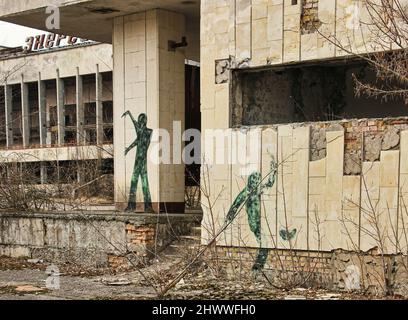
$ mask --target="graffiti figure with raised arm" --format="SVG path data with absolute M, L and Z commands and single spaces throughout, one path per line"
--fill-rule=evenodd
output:
M 133 123 L 136 133 L 136 139 L 130 146 L 125 149 L 125 157 L 133 148 L 137 147 L 134 168 L 131 180 L 131 184 L 127 208 L 126 211 L 135 211 L 137 202 L 136 201 L 137 188 L 139 179 L 141 180 L 144 199 L 144 208 L 145 212 L 153 212 L 152 204 L 147 171 L 147 154 L 151 141 L 153 130 L 147 127 L 147 115 L 143 113 L 139 114 L 137 122 L 130 111 L 126 111 L 122 116 L 123 117 L 129 116 Z

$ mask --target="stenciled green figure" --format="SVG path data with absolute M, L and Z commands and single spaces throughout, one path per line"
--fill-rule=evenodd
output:
M 263 185 L 261 173 L 255 172 L 249 176 L 247 185 L 238 195 L 230 208 L 226 218 L 226 222 L 232 222 L 237 216 L 242 205 L 245 203 L 249 227 L 255 236 L 260 246 L 261 244 L 261 196 L 266 188 L 270 188 L 274 185 L 276 178 L 277 170 L 277 166 L 274 160 L 271 161 L 271 170 L 267 182 Z M 268 249 L 260 248 L 254 265 L 252 269 L 254 271 L 259 271 L 264 267 L 268 254 Z
M 147 128 L 147 115 L 143 113 L 139 115 L 137 122 L 130 111 L 126 111 L 122 116 L 122 118 L 128 116 L 130 117 L 134 125 L 137 137 L 135 141 L 130 146 L 125 149 L 125 157 L 133 148 L 137 147 L 135 162 L 131 181 L 131 185 L 128 204 L 126 211 L 132 211 L 136 210 L 136 195 L 139 178 L 141 179 L 144 201 L 144 206 L 145 212 L 153 212 L 147 172 L 147 152 L 151 142 L 153 129 Z

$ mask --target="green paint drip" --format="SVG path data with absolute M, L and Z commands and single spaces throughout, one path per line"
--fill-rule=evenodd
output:
M 122 116 L 123 117 L 129 116 L 131 119 L 134 125 L 136 133 L 136 139 L 130 146 L 125 149 L 125 157 L 133 148 L 137 147 L 135 162 L 131 181 L 131 185 L 128 204 L 126 211 L 134 211 L 136 208 L 136 197 L 138 182 L 140 177 L 144 199 L 144 206 L 145 212 L 153 212 L 147 170 L 147 154 L 151 141 L 153 129 L 147 128 L 147 115 L 143 113 L 139 115 L 137 122 L 130 111 L 126 111 Z

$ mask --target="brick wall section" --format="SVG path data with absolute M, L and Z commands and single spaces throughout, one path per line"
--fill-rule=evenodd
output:
M 302 34 L 307 34 L 315 32 L 320 27 L 321 23 L 318 17 L 318 8 L 319 0 L 302 0 L 302 5 L 301 26 L 301 30 Z
M 394 128 L 397 130 L 404 130 L 408 129 L 408 118 L 404 117 L 399 118 L 392 118 L 370 119 L 348 120 L 325 122 L 310 123 L 313 127 L 312 129 L 316 130 L 321 128 L 326 129 L 330 129 L 331 127 L 341 125 L 345 131 L 345 147 L 346 151 L 352 151 L 361 149 L 362 145 L 362 136 L 375 135 L 384 135 L 387 130 Z
M 326 147 L 325 132 L 329 130 L 338 130 L 343 128 L 345 133 L 345 166 L 344 171 L 345 175 L 357 175 L 361 173 L 361 161 L 378 161 L 380 156 L 380 151 L 395 150 L 399 150 L 399 131 L 408 129 L 408 118 L 404 117 L 398 118 L 386 118 L 370 119 L 348 120 L 325 122 L 320 122 L 308 124 L 299 124 L 302 126 L 307 125 L 311 125 L 311 161 L 320 160 L 326 156 Z M 365 150 L 364 155 L 361 150 Z
M 380 294 L 384 289 L 383 274 L 383 260 L 387 266 L 391 266 L 388 276 L 396 294 L 407 295 L 408 271 L 406 257 L 389 255 L 382 256 L 375 250 L 358 254 L 358 253 L 341 250 L 334 250 L 330 252 L 319 251 L 279 250 L 269 250 L 268 260 L 263 271 L 266 276 L 271 279 L 280 273 L 285 273 L 291 276 L 302 273 L 311 280 L 307 284 L 332 290 L 350 290 L 349 287 L 354 285 L 365 291 L 375 294 Z M 258 249 L 250 248 L 222 247 L 217 247 L 217 257 L 218 261 L 230 275 L 250 275 L 252 266 L 256 257 Z M 359 275 L 359 279 L 352 284 L 351 276 L 350 270 L 355 270 Z M 214 253 L 207 252 L 206 259 L 214 259 Z M 276 286 L 280 284 L 275 282 Z
M 108 255 L 108 264 L 110 268 L 117 269 L 121 268 L 127 264 L 126 258 L 122 256 L 110 255 Z
M 404 118 L 398 118 L 396 119 L 368 119 L 352 121 L 348 122 L 344 124 L 345 130 L 345 142 L 346 150 L 356 150 L 361 148 L 362 144 L 362 136 L 374 135 L 378 135 L 383 136 L 387 130 L 388 130 L 392 127 L 398 130 L 404 130 L 408 129 L 408 119 Z
M 273 278 L 280 273 L 296 275 L 301 273 L 306 274 L 306 273 L 313 274 L 313 277 L 310 277 L 310 281 L 319 286 L 333 287 L 333 274 L 332 269 L 333 252 L 293 251 L 277 249 L 275 250 L 270 250 L 267 261 L 263 270 L 266 276 Z M 257 255 L 258 249 L 248 248 L 226 247 L 217 247 L 217 258 L 219 263 L 224 266 L 229 274 L 236 276 L 238 271 L 242 276 L 249 275 Z M 214 253 L 207 254 L 207 259 L 214 259 Z
M 129 246 L 133 244 L 138 245 L 152 245 L 154 244 L 155 236 L 155 230 L 154 226 L 136 226 L 132 224 L 127 224 L 126 227 L 126 232 Z

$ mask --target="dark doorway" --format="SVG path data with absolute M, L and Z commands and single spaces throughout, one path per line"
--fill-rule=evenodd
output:
M 200 67 L 197 65 L 186 64 L 185 71 L 185 130 L 192 129 L 196 129 L 201 131 L 201 122 L 200 99 Z M 200 206 L 200 171 L 201 167 L 200 163 L 195 163 L 191 164 L 186 164 L 185 169 L 185 195 L 186 209 L 198 209 Z M 193 141 L 186 141 L 186 146 Z M 195 152 L 199 152 L 196 149 Z

